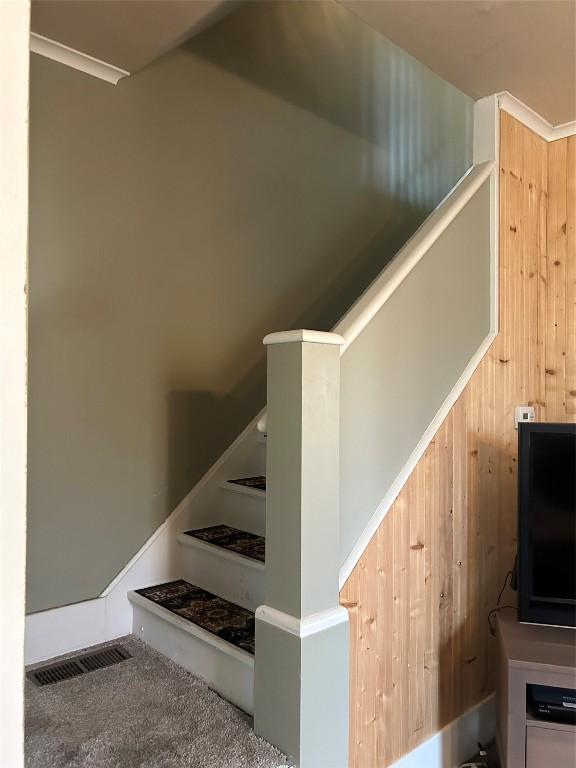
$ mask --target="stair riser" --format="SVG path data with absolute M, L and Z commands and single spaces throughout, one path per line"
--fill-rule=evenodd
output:
M 264 568 L 257 564 L 246 564 L 244 560 L 201 545 L 181 543 L 179 555 L 180 563 L 179 574 L 187 581 L 252 611 L 264 603 Z
M 265 535 L 266 513 L 266 506 L 265 495 L 257 497 L 227 490 L 223 488 L 220 492 L 219 514 L 218 521 L 236 528 L 259 535 Z
M 186 632 L 166 621 L 161 617 L 137 605 L 133 605 L 133 633 L 140 639 L 195 675 L 205 680 L 207 684 L 225 698 L 249 714 L 253 714 L 253 682 L 254 676 L 253 663 L 247 660 L 241 659 Z
M 259 468 L 256 474 L 266 476 L 266 439 L 262 439 L 257 441 L 258 451 L 257 453 L 258 457 L 258 466 Z

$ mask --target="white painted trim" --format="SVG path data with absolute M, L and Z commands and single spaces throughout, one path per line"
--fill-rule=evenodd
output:
M 257 424 L 257 430 L 262 434 L 265 439 L 266 437 L 266 413 L 265 410 L 262 416 L 259 420 Z
M 552 141 L 558 140 L 572 136 L 576 134 L 576 121 L 571 121 L 554 127 L 553 132 Z
M 556 126 L 554 126 L 531 108 L 508 92 L 504 92 L 497 94 L 500 109 L 501 109 L 514 117 L 542 138 L 549 142 L 567 137 L 576 134 L 576 121 L 569 122 Z
M 0 2 L 0 168 L 0 603 L 2 614 L 0 639 L 0 765 L 9 768 L 21 768 L 24 764 L 24 725 L 23 684 L 26 545 L 27 393 L 27 279 L 28 245 L 28 176 L 29 62 L 28 47 L 30 3 L 23 0 L 19 2 Z
M 58 42 L 35 33 L 30 32 L 30 51 L 90 75 L 106 81 L 114 85 L 121 79 L 131 74 L 127 71 L 82 52 L 78 51 Z
M 401 284 L 489 177 L 494 168 L 494 162 L 487 162 L 472 167 L 397 254 L 335 327 L 334 332 L 344 336 L 345 342 L 341 349 L 342 355 L 367 326 Z
M 269 345 L 289 343 L 317 343 L 335 345 L 343 345 L 346 341 L 336 333 L 318 331 L 303 329 L 294 330 L 271 333 L 264 337 L 263 342 L 264 345 Z
M 260 572 L 265 570 L 265 563 L 255 559 L 214 544 L 207 542 L 182 532 L 177 535 L 177 541 L 183 546 L 192 549 L 197 549 L 202 550 L 225 560 L 229 560 L 243 567 L 247 567 Z
M 473 109 L 473 164 L 477 165 L 484 162 L 495 162 L 499 154 L 499 130 L 498 107 L 498 98 L 495 94 L 475 102 Z
M 432 420 L 412 453 L 381 502 L 375 511 L 340 569 L 339 586 L 341 590 L 394 502 L 421 458 L 452 407 L 462 392 L 477 367 L 487 352 L 497 334 L 492 330 L 486 337 L 467 365 L 453 388 Z
M 301 618 L 296 617 L 263 604 L 255 612 L 256 619 L 265 622 L 299 638 L 303 638 L 323 631 L 344 622 L 348 622 L 348 613 L 346 609 L 340 606 L 329 609 Z
M 496 726 L 496 705 L 494 693 L 473 707 L 407 754 L 392 764 L 389 768 L 456 768 L 477 751 L 477 743 L 487 744 L 494 738 Z

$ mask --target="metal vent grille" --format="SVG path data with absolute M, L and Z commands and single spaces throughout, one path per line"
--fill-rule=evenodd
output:
M 111 666 L 132 657 L 123 647 L 118 645 L 109 647 L 99 651 L 84 654 L 62 662 L 46 665 L 29 672 L 27 676 L 39 686 L 48 685 L 99 669 Z

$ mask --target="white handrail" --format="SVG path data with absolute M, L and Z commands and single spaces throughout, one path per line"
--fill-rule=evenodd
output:
M 381 272 L 334 328 L 333 332 L 344 336 L 345 342 L 341 349 L 342 355 L 345 351 L 368 325 L 378 312 L 465 206 L 488 178 L 494 167 L 494 162 L 485 162 L 470 169 Z
M 495 166 L 494 162 L 490 161 L 473 166 L 460 180 L 376 278 L 339 322 L 335 325 L 331 332 L 344 336 L 344 343 L 340 348 L 341 356 L 367 326 L 424 256 L 489 177 Z M 258 431 L 266 433 L 266 412 L 258 421 Z

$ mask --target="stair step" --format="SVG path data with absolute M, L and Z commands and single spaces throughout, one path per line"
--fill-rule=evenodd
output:
M 222 485 L 226 490 L 237 493 L 245 494 L 264 499 L 266 494 L 266 476 L 254 476 L 256 477 L 251 477 L 232 479 L 225 481 Z
M 247 488 L 250 488 L 266 492 L 266 476 L 255 476 L 251 477 L 232 479 L 228 480 L 228 482 L 237 485 Z
M 261 562 L 265 562 L 265 538 L 227 525 L 215 525 L 208 527 L 186 531 L 184 535 L 192 537 L 205 544 L 221 548 L 244 557 Z
M 265 535 L 266 519 L 266 493 L 265 489 L 266 478 L 262 476 L 235 478 L 222 482 L 220 486 L 223 494 L 218 506 L 219 521 L 229 526 L 261 536 Z
M 245 608 L 253 611 L 264 602 L 264 574 L 265 566 L 262 560 L 248 555 L 247 546 L 251 548 L 251 555 L 257 554 L 263 556 L 264 538 L 227 525 L 218 525 L 177 534 L 177 540 L 179 544 L 177 573 L 189 582 L 201 587 Z M 256 547 L 254 542 L 261 542 Z
M 182 579 L 134 591 L 155 604 L 196 625 L 204 630 L 254 656 L 255 617 L 253 612 L 213 594 Z
M 253 712 L 254 660 L 254 616 L 252 612 L 181 579 L 130 592 L 128 596 L 133 608 L 133 633 L 146 643 L 194 674 L 204 679 L 211 688 L 249 714 Z

